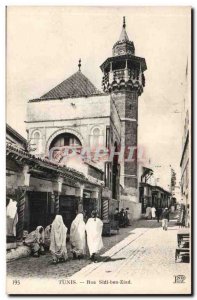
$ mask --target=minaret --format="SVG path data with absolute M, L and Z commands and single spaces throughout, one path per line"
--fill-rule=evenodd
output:
M 112 51 L 112 57 L 107 58 L 101 66 L 101 69 L 103 73 L 103 79 L 102 84 L 104 93 L 110 93 L 118 111 L 121 121 L 121 147 L 137 147 L 138 111 L 138 97 L 142 94 L 145 83 L 145 78 L 143 73 L 147 68 L 145 59 L 140 57 L 135 56 L 135 50 L 134 43 L 129 40 L 126 30 L 126 24 L 125 17 L 123 17 L 123 25 L 119 40 L 114 45 Z M 121 173 L 120 182 L 123 187 L 125 192 L 129 194 L 137 195 L 137 190 L 138 186 L 137 181 L 137 155 L 135 155 L 135 160 L 129 162 L 125 161 L 121 162 Z

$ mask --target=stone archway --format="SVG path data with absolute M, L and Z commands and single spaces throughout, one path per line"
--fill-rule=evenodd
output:
M 48 139 L 46 143 L 45 152 L 48 155 L 50 147 L 51 144 L 54 139 L 58 136 L 65 133 L 66 135 L 66 133 L 71 134 L 77 137 L 79 140 L 82 146 L 84 145 L 84 140 L 81 134 L 77 131 L 71 128 L 62 128 L 64 129 L 59 129 L 54 132 L 51 135 Z

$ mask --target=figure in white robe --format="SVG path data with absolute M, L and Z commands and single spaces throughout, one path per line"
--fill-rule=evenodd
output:
M 53 263 L 57 263 L 60 261 L 66 261 L 68 258 L 66 244 L 67 231 L 67 227 L 64 224 L 63 219 L 61 215 L 56 215 L 56 216 L 52 224 L 51 230 L 51 234 L 50 236 L 51 240 L 50 245 L 50 250 L 52 254 L 53 259 Z
M 145 216 L 147 219 L 151 219 L 152 214 L 151 209 L 152 208 L 148 206 L 146 209 L 146 213 Z
M 16 225 L 18 221 L 17 206 L 17 202 L 10 199 L 9 203 L 6 209 L 6 214 L 7 232 L 7 236 L 16 236 Z
M 86 252 L 86 242 L 85 227 L 85 223 L 83 219 L 83 214 L 81 213 L 79 213 L 73 221 L 71 225 L 70 232 L 70 240 L 72 249 L 73 257 L 75 258 L 79 258 L 83 256 Z
M 155 212 L 156 214 L 156 210 L 154 206 L 151 208 L 151 211 L 152 219 L 155 219 L 156 215 Z
M 102 237 L 103 222 L 98 218 L 96 212 L 92 212 L 92 217 L 88 219 L 87 224 L 86 222 L 87 241 L 88 246 L 90 254 L 91 259 L 94 260 L 95 254 L 99 252 L 99 250 L 101 250 L 103 246 Z

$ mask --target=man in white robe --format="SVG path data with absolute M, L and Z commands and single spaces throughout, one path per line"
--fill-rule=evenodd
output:
M 93 210 L 91 218 L 89 218 L 86 224 L 87 240 L 88 247 L 89 249 L 91 261 L 95 259 L 95 254 L 99 252 L 103 247 L 102 236 L 103 222 L 97 217 L 97 213 L 94 211 Z

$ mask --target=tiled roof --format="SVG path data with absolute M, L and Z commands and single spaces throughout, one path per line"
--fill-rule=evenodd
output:
M 101 94 L 101 93 L 90 81 L 86 76 L 81 73 L 81 71 L 78 71 L 67 79 L 65 80 L 47 93 L 43 95 L 40 99 L 48 99 L 65 98 L 82 97 L 86 97 L 88 96 Z
M 6 132 L 7 134 L 11 134 L 12 135 L 22 143 L 25 144 L 27 144 L 27 140 L 20 134 L 15 130 L 8 124 L 6 122 Z
M 38 164 L 42 167 L 48 169 L 48 171 L 52 170 L 56 171 L 62 175 L 63 176 L 71 178 L 72 180 L 86 183 L 90 183 L 94 185 L 100 186 L 104 183 L 101 181 L 96 179 L 91 176 L 85 176 L 83 173 L 76 170 L 72 168 L 66 166 L 62 166 L 57 163 L 53 162 L 48 159 L 43 159 L 39 157 L 37 157 L 23 150 L 16 145 L 12 143 L 8 142 L 6 142 L 6 155 L 13 154 L 17 154 L 17 159 L 24 158 L 28 164 Z

